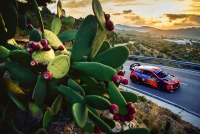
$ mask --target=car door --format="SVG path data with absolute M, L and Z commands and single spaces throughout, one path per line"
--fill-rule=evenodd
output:
M 147 72 L 148 77 L 146 81 L 153 87 L 157 88 L 158 84 L 157 86 L 157 78 L 153 73 L 149 71 L 150 72 Z
M 152 72 L 147 70 L 143 70 L 143 73 L 141 75 L 142 82 L 146 83 L 154 87 L 157 87 L 156 77 Z

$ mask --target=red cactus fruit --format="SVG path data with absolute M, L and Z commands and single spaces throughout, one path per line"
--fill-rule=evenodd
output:
M 120 70 L 118 73 L 118 75 L 124 76 L 125 72 L 124 70 Z
M 51 46 L 47 44 L 48 45 L 44 45 L 43 49 L 46 51 L 47 51 L 51 50 Z
M 134 108 L 134 106 L 133 102 L 128 102 L 126 106 L 129 110 L 130 109 Z
M 104 16 L 106 20 L 106 21 L 110 19 L 110 14 L 104 14 Z
M 101 134 L 101 130 L 96 126 L 94 126 L 94 130 L 93 133 Z
M 114 114 L 113 119 L 116 121 L 120 120 L 121 115 L 119 114 Z
M 120 75 L 117 76 L 120 78 L 120 83 L 124 82 L 123 81 L 123 77 Z
M 28 24 L 27 27 L 29 29 L 33 29 L 34 28 L 32 24 Z
M 44 65 L 44 66 L 48 64 L 46 61 L 42 61 L 41 64 Z
M 115 104 L 111 104 L 109 107 L 109 109 L 110 113 L 115 114 L 119 112 L 119 109 L 117 105 Z
M 131 107 L 128 111 L 128 113 L 132 114 L 136 114 L 137 112 L 136 108 L 134 106 L 132 109 Z
M 31 48 L 29 47 L 25 50 L 29 53 L 32 54 L 34 50 Z
M 47 71 L 42 74 L 42 75 L 45 80 L 51 80 L 52 78 L 52 74 L 48 71 Z
M 61 45 L 57 48 L 61 51 L 65 50 L 64 49 L 64 46 L 62 45 Z
M 38 61 L 37 60 L 33 60 L 30 62 L 31 66 L 37 66 L 38 65 Z
M 128 79 L 127 78 L 123 78 L 122 84 L 127 85 L 128 83 Z
M 29 41 L 28 43 L 29 47 L 34 48 L 35 43 L 33 42 L 35 41 Z
M 39 43 L 34 43 L 33 48 L 35 51 L 41 50 L 40 49 L 41 47 Z
M 63 45 L 66 45 L 66 42 L 62 42 Z
M 36 30 L 41 31 L 41 28 L 39 27 L 37 28 L 36 29 Z
M 48 43 L 46 39 L 41 39 L 43 40 L 40 40 L 41 45 L 43 46 L 48 45 Z
M 125 116 L 125 120 L 129 122 L 132 120 L 133 120 L 134 116 L 134 114 L 126 114 Z
M 108 31 L 110 31 L 114 30 L 114 24 L 109 18 L 106 22 L 106 24 L 105 24 Z
M 116 83 L 120 83 L 120 79 L 121 80 L 119 76 L 118 75 L 114 75 L 112 78 L 112 81 Z
M 126 120 L 125 116 L 120 116 L 120 120 L 121 122 L 125 122 Z

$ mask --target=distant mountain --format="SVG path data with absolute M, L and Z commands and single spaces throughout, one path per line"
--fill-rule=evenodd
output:
M 159 30 L 153 27 L 146 26 L 136 27 L 124 25 L 118 24 L 116 24 L 115 27 L 115 29 L 120 30 L 124 30 L 128 31 L 132 30 L 140 32 L 149 32 L 155 30 Z
M 175 29 L 165 30 L 159 29 L 152 27 L 146 26 L 136 27 L 124 25 L 118 24 L 116 24 L 115 27 L 115 29 L 120 30 L 132 31 L 133 30 L 139 32 L 149 32 L 153 34 L 156 34 L 166 36 L 173 36 L 182 37 L 199 38 L 200 40 L 200 27 L 198 28 L 193 27 L 191 28 L 179 29 Z
M 176 36 L 195 38 L 200 38 L 200 28 L 196 28 L 192 27 L 194 28 L 179 29 L 169 30 L 160 30 L 160 29 L 152 31 L 151 32 L 151 33 L 167 36 Z

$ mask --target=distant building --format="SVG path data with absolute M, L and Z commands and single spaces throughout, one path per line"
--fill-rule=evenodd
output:
M 164 39 L 165 41 L 174 42 L 180 45 L 184 45 L 188 44 L 193 45 L 189 39 L 180 39 L 182 40 L 178 39 Z

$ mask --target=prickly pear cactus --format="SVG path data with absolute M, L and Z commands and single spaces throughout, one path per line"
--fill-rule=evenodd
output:
M 4 64 L 0 64 L 0 87 L 2 87 L 0 98 L 0 113 L 3 113 L 0 120 L 0 124 L 5 125 L 9 120 L 15 133 L 35 133 L 35 134 L 48 133 L 48 125 L 61 108 L 65 107 L 72 110 L 73 117 L 79 127 L 88 132 L 112 134 L 128 134 L 132 133 L 137 134 L 149 134 L 149 130 L 145 128 L 134 128 L 129 130 L 118 132 L 112 132 L 115 125 L 115 121 L 128 122 L 132 120 L 137 111 L 133 104 L 138 100 L 137 95 L 124 91 L 119 91 L 118 86 L 121 84 L 128 84 L 128 79 L 124 77 L 123 65 L 129 55 L 128 49 L 124 46 L 114 47 L 115 38 L 114 36 L 112 44 L 105 40 L 108 33 L 114 29 L 113 23 L 110 19 L 110 15 L 104 13 L 99 0 L 92 0 L 92 8 L 95 15 L 88 15 L 81 24 L 78 30 L 73 28 L 60 34 L 61 25 L 70 25 L 74 24 L 75 20 L 72 16 L 67 17 L 61 20 L 60 18 L 62 9 L 62 2 L 58 0 L 57 7 L 58 14 L 51 24 L 51 29 L 44 29 L 42 18 L 36 0 L 33 0 L 34 9 L 41 29 L 41 31 L 31 26 L 28 47 L 20 48 L 13 38 L 16 32 L 17 16 L 15 6 L 9 5 L 5 21 L 0 12 L 0 62 Z M 23 129 L 18 128 L 15 124 L 15 118 L 18 110 L 31 113 L 33 118 L 38 120 L 38 129 L 30 128 L 29 132 L 23 132 Z M 107 110 L 113 115 L 113 119 L 108 119 L 99 114 L 99 110 Z M 62 42 L 74 41 L 72 48 L 67 48 Z M 11 23 L 11 20 L 16 21 Z M 30 121 L 28 124 L 32 124 Z

